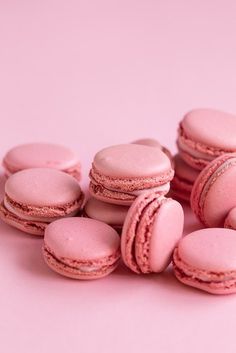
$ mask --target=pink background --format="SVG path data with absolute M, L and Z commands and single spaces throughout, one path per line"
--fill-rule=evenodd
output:
M 1 156 L 13 145 L 28 141 L 51 141 L 64 143 L 77 150 L 84 167 L 83 185 L 87 184 L 87 173 L 93 154 L 102 147 L 111 144 L 126 142 L 141 137 L 155 137 L 174 150 L 177 124 L 185 111 L 197 107 L 213 107 L 236 113 L 236 19 L 236 2 L 232 0 L 215 1 L 105 0 L 63 0 L 17 1 L 1 0 L 0 5 L 0 118 L 2 123 L 0 145 Z M 137 276 L 122 268 L 103 280 L 82 282 L 65 279 L 53 273 L 44 265 L 40 251 L 42 240 L 28 236 L 1 223 L 0 228 L 0 351 L 7 353 L 34 353 L 63 352 L 76 353 L 165 352 L 185 353 L 214 352 L 236 353 L 236 296 L 212 296 L 183 286 L 177 282 L 170 271 L 161 275 Z M 199 226 L 187 209 L 186 232 Z

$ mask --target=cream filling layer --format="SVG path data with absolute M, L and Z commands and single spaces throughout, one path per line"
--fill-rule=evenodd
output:
M 44 222 L 48 222 L 48 223 L 58 219 L 62 218 L 62 217 L 42 217 L 32 216 L 21 213 L 13 208 L 8 202 L 6 198 L 4 198 L 4 205 L 7 210 L 23 220 Z M 70 217 L 75 216 L 78 212 L 78 210 L 76 210 L 65 216 L 63 216 L 63 218 L 65 217 Z
M 187 153 L 196 158 L 203 159 L 209 161 L 210 161 L 217 157 L 216 156 L 205 154 L 196 150 L 195 150 L 190 147 L 186 145 L 179 139 L 178 140 L 178 146 L 182 151 Z

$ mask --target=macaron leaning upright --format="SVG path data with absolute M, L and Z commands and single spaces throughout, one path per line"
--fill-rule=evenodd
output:
M 185 115 L 182 121 L 180 122 L 177 143 L 180 155 L 185 161 L 188 164 L 194 168 L 201 170 L 211 161 L 223 154 L 236 152 L 236 116 L 223 112 L 211 109 L 197 109 L 191 111 Z
M 63 172 L 54 169 L 44 168 L 33 168 L 24 170 L 14 174 L 7 179 L 5 186 L 5 194 L 4 199 L 0 205 L 0 217 L 4 222 L 27 233 L 35 235 L 43 235 L 46 226 L 51 222 L 59 218 L 71 216 L 75 216 L 81 208 L 83 203 L 84 197 L 78 182 L 71 176 Z
M 146 190 L 157 190 L 160 194 L 164 194 L 168 193 L 171 181 L 173 177 L 174 173 L 169 159 L 161 150 L 147 146 L 134 144 L 125 144 L 108 147 L 102 150 L 95 155 L 90 173 L 90 191 L 93 197 L 105 202 L 123 205 L 131 205 L 137 196 Z
M 236 205 L 236 190 L 235 186 L 236 174 L 236 153 L 232 154 L 226 154 L 219 157 L 212 161 L 199 175 L 195 182 L 192 190 L 190 203 L 193 211 L 203 224 L 207 227 L 223 227 L 226 218 L 228 214 Z
M 210 228 L 196 231 L 184 237 L 178 244 L 174 252 L 173 261 L 174 271 L 175 275 L 179 281 L 185 284 L 205 291 L 214 294 L 225 294 L 236 293 L 236 238 L 235 231 L 221 228 Z
M 29 143 L 16 146 L 7 152 L 3 160 L 3 166 L 7 177 L 17 172 L 25 169 L 34 168 L 53 168 L 65 172 L 79 180 L 81 179 L 81 166 L 75 153 L 68 148 L 64 146 L 56 144 L 48 143 Z
M 113 228 L 102 222 L 90 219 L 78 217 L 70 218 L 70 217 L 55 221 L 46 228 L 43 249 L 43 256 L 45 261 L 50 268 L 61 275 L 71 278 L 85 280 L 101 278 L 113 272 L 117 266 L 120 258 L 120 237 Z
M 127 267 L 137 274 L 154 272 L 157 273 L 164 271 L 171 261 L 173 251 L 183 234 L 184 216 L 183 210 L 180 204 L 175 200 L 161 196 L 154 192 L 143 193 L 143 194 L 136 198 L 129 210 L 123 228 L 121 238 L 121 251 L 123 260 Z

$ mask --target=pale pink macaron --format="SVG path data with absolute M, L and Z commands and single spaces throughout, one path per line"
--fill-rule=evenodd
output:
M 94 198 L 90 198 L 86 203 L 83 210 L 83 216 L 89 218 L 104 222 L 105 223 L 109 224 L 111 226 L 119 232 L 122 230 L 123 224 L 127 214 L 129 208 L 128 206 L 118 205 L 108 203 L 98 200 Z
M 158 190 L 160 194 L 166 194 L 169 190 L 171 181 L 173 177 L 174 173 L 169 159 L 160 149 L 152 148 L 148 146 L 133 144 L 124 144 L 109 147 L 102 150 L 95 155 L 90 173 L 90 191 L 93 197 L 105 202 L 124 205 L 131 205 L 137 196 L 146 190 Z
M 108 225 L 99 221 L 85 218 L 73 217 L 75 218 L 67 218 L 58 220 L 52 223 L 46 228 L 43 249 L 43 255 L 46 262 L 51 269 L 64 276 L 76 279 L 95 279 L 103 277 L 114 271 L 118 264 L 120 257 L 120 237 L 114 229 Z
M 3 166 L 7 177 L 17 172 L 25 169 L 34 168 L 52 168 L 68 173 L 80 181 L 81 175 L 81 166 L 76 155 L 73 151 L 66 147 L 61 145 L 49 143 L 29 143 L 16 146 L 7 152 L 3 160 Z
M 144 139 L 139 139 L 132 142 L 134 144 L 147 145 L 145 146 L 155 147 L 161 149 L 169 158 L 172 164 L 173 162 L 173 157 L 169 149 L 164 146 L 162 146 L 158 140 L 151 138 L 142 138 Z M 172 165 L 173 167 L 173 164 Z
M 235 186 L 236 174 L 236 154 L 225 154 L 212 161 L 199 175 L 194 184 L 191 195 L 191 208 L 203 224 L 207 227 L 223 227 L 224 225 L 225 219 L 231 209 L 236 206 L 236 190 Z
M 173 260 L 174 270 L 176 276 L 178 280 L 185 284 L 208 292 L 214 294 L 225 294 L 236 293 L 236 232 L 232 230 L 221 228 L 210 228 L 196 231 L 188 235 L 181 240 L 174 252 Z
M 24 170 L 14 174 L 7 179 L 5 186 L 5 195 L 0 207 L 0 217 L 4 222 L 25 232 L 36 235 L 43 235 L 46 226 L 51 222 L 59 218 L 64 217 L 72 216 L 76 215 L 82 206 L 84 197 L 78 182 L 71 176 L 63 172 L 54 169 L 44 168 L 33 168 Z
M 175 173 L 174 177 L 171 183 L 171 195 L 176 198 L 182 200 L 189 202 L 193 185 L 199 174 L 199 171 L 195 169 L 190 166 L 181 158 L 179 154 L 178 154 L 174 156 Z
M 153 272 L 158 273 L 162 272 L 170 263 L 173 251 L 183 232 L 184 216 L 183 210 L 180 204 L 175 200 L 161 196 L 155 193 L 144 193 L 137 198 L 129 209 L 123 228 L 121 238 L 121 247 L 122 257 L 127 267 L 137 273 L 149 273 Z
M 227 228 L 231 229 L 236 230 L 236 207 L 235 207 L 233 208 L 232 208 L 226 218 L 224 223 L 224 227 Z
M 191 111 L 185 115 L 183 119 L 180 123 L 177 143 L 181 157 L 190 165 L 195 168 L 201 170 L 212 160 L 223 154 L 228 153 L 236 152 L 236 116 L 223 112 L 211 109 L 197 109 Z

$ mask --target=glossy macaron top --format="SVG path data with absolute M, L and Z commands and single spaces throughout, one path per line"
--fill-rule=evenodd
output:
M 61 170 L 65 170 L 73 166 L 78 163 L 78 159 L 73 151 L 66 147 L 61 145 L 49 143 L 30 143 L 17 146 L 8 151 L 4 159 L 3 164 L 13 173 L 24 169 L 41 167 L 39 168 L 53 168 Z
M 94 198 L 90 198 L 85 205 L 84 210 L 85 215 L 90 218 L 99 220 L 108 224 L 117 226 L 122 225 L 126 217 L 129 207 L 125 206 L 112 204 L 98 200 Z
M 156 148 L 152 148 L 149 146 L 133 144 L 124 144 L 122 145 L 117 145 L 106 148 L 97 153 L 94 158 L 93 165 L 98 172 L 107 176 L 119 178 L 125 178 L 129 177 L 134 178 L 150 177 L 160 175 L 167 172 L 171 170 L 171 166 L 169 158 L 160 150 Z
M 23 170 L 14 174 L 6 181 L 5 190 L 6 195 L 15 202 L 22 204 L 37 206 L 45 206 L 64 205 L 72 202 L 81 197 L 81 189 L 77 181 L 71 176 L 63 172 L 54 169 L 46 168 L 33 168 Z
M 120 244 L 120 238 L 116 231 L 111 227 L 104 223 L 96 220 L 78 217 L 70 217 L 68 218 L 61 219 L 52 223 L 46 228 L 44 240 L 45 245 L 54 253 L 57 258 L 63 258 L 84 261 L 100 259 L 106 258 L 113 255 L 119 250 Z
M 178 248 L 178 255 L 181 261 L 192 268 L 200 270 L 205 270 L 209 272 L 217 272 L 236 271 L 236 232 L 232 230 L 220 228 L 210 228 L 196 231 L 183 238 L 179 243 Z
M 198 143 L 208 146 L 216 147 L 218 149 L 222 149 L 228 151 L 234 151 L 236 148 L 236 116 L 231 114 L 211 109 L 197 109 L 191 111 L 185 115 L 181 123 L 181 127 L 185 135 L 190 139 Z

